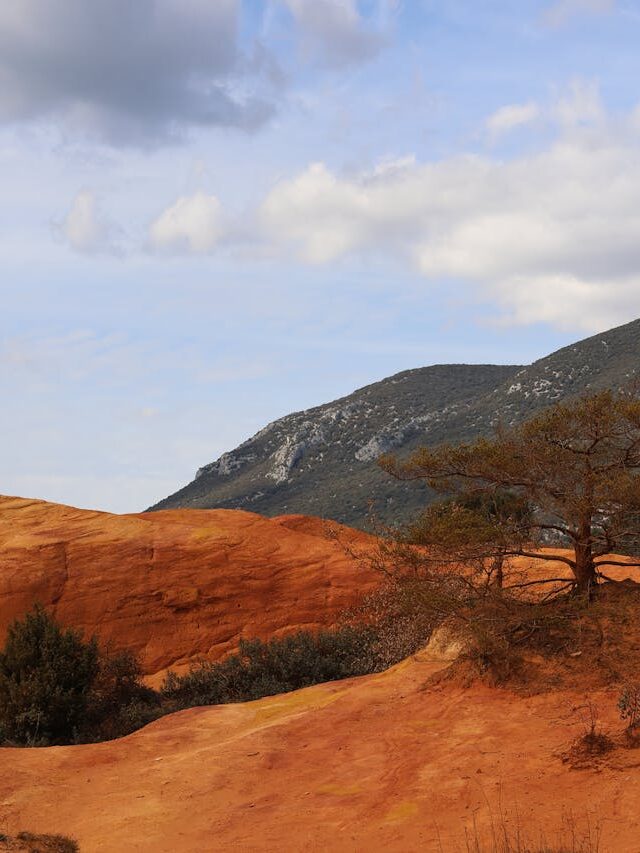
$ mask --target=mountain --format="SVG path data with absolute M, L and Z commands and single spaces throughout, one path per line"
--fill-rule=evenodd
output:
M 637 375 L 640 365 L 640 319 L 566 347 L 527 366 L 499 365 L 439 365 L 409 370 L 367 386 L 333 402 L 286 416 L 272 423 L 232 451 L 200 469 L 192 482 L 149 509 L 239 507 L 269 516 L 285 513 L 301 513 L 329 518 L 354 526 L 365 526 L 371 501 L 376 515 L 387 522 L 411 517 L 429 498 L 428 490 L 420 483 L 398 483 L 377 469 L 375 459 L 386 450 L 404 454 L 421 445 L 464 440 L 490 432 L 499 422 L 509 425 L 522 421 L 544 407 L 583 392 L 622 387 Z

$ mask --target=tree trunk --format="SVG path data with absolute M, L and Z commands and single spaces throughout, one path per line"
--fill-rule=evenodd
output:
M 590 594 L 595 587 L 597 582 L 596 567 L 592 551 L 591 528 L 590 521 L 582 524 L 580 528 L 580 533 L 578 538 L 575 543 L 575 567 L 574 571 L 576 582 L 576 592 Z
M 494 557 L 491 570 L 492 586 L 495 588 L 502 589 L 503 585 L 503 576 L 504 578 L 503 570 L 504 558 L 501 554 Z

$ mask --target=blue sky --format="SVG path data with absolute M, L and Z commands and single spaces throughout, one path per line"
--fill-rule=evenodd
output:
M 186 483 L 197 469 L 283 414 L 327 401 L 399 370 L 441 362 L 527 363 L 568 342 L 640 316 L 640 59 L 640 9 L 631 0 L 365 0 L 91 0 L 18 0 L 0 9 L 0 371 L 4 432 L 0 450 L 1 491 L 116 511 L 137 511 Z

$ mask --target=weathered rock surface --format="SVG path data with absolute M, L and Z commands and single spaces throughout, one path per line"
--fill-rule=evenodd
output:
M 216 658 L 235 647 L 240 636 L 269 637 L 298 628 L 315 628 L 333 623 L 337 615 L 377 583 L 378 578 L 355 563 L 338 543 L 327 538 L 321 520 L 293 516 L 275 520 L 238 510 L 179 511 L 120 516 L 21 498 L 0 497 L 0 642 L 10 621 L 24 614 L 37 600 L 54 612 L 61 622 L 81 629 L 88 635 L 95 633 L 115 650 L 127 648 L 139 654 L 148 675 L 199 657 Z M 366 541 L 365 535 L 349 531 L 345 535 Z
M 635 750 L 618 750 L 601 765 L 575 771 L 559 757 L 580 730 L 579 715 L 570 711 L 584 704 L 586 695 L 567 691 L 522 698 L 509 691 L 477 686 L 466 690 L 448 684 L 424 685 L 439 665 L 416 657 L 383 674 L 316 687 L 251 703 L 189 710 L 163 719 L 122 740 L 96 745 L 27 750 L 1 749 L 0 799 L 6 830 L 26 823 L 34 830 L 61 832 L 77 838 L 83 853 L 200 853 L 204 851 L 403 851 L 464 851 L 466 829 L 474 840 L 474 823 L 483 839 L 482 849 L 491 850 L 491 822 L 501 831 L 502 819 L 514 830 L 519 826 L 535 846 L 544 832 L 549 849 L 600 850 L 604 853 L 637 853 L 640 834 L 640 771 Z M 558 834 L 569 815 L 574 817 L 578 845 L 589 821 L 594 835 L 599 822 L 603 836 L 599 846 L 560 846 Z M 601 692 L 587 695 L 600 708 L 600 724 L 619 730 L 614 697 Z

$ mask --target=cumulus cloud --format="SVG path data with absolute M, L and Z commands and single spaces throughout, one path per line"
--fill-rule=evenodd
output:
M 76 195 L 66 216 L 63 221 L 55 226 L 56 233 L 61 238 L 73 249 L 78 252 L 90 254 L 116 251 L 116 245 L 115 241 L 117 229 L 104 215 L 99 207 L 95 194 L 88 190 L 82 190 Z
M 432 163 L 407 162 L 397 169 L 373 171 L 355 178 L 340 176 L 321 163 L 312 164 L 302 173 L 275 186 L 260 208 L 263 226 L 270 239 L 309 263 L 324 264 L 358 253 L 390 255 L 412 265 L 429 280 L 474 286 L 480 300 L 497 301 L 510 323 L 550 322 L 563 327 L 601 329 L 640 311 L 640 141 L 631 120 L 623 132 L 608 133 L 604 127 L 572 127 L 540 153 L 504 162 L 481 156 L 463 156 Z
M 42 118 L 113 143 L 148 144 L 177 138 L 192 126 L 227 126 L 250 130 L 262 124 L 273 113 L 268 93 L 273 69 L 256 54 L 251 62 L 240 54 L 238 46 L 238 0 L 54 0 L 19 0 L 0 4 L 0 122 L 7 124 Z
M 608 12 L 613 10 L 616 4 L 616 0 L 558 0 L 546 10 L 545 19 L 548 25 L 556 27 L 563 25 L 576 15 L 587 13 L 595 14 Z
M 196 254 L 205 254 L 212 251 L 219 243 L 224 234 L 224 225 L 222 207 L 216 197 L 200 191 L 193 195 L 181 197 L 155 220 L 150 227 L 150 243 L 155 249 L 176 252 L 188 252 Z
M 519 127 L 530 124 L 535 121 L 540 117 L 541 113 L 540 107 L 533 100 L 523 104 L 518 104 L 506 105 L 495 112 L 486 120 L 486 128 L 490 138 L 495 139 Z
M 364 18 L 359 9 L 357 0 L 283 0 L 295 20 L 303 51 L 307 58 L 316 60 L 328 66 L 340 67 L 369 60 L 379 52 L 386 42 L 386 34 L 390 13 L 395 5 L 394 0 L 379 0 L 373 20 Z

